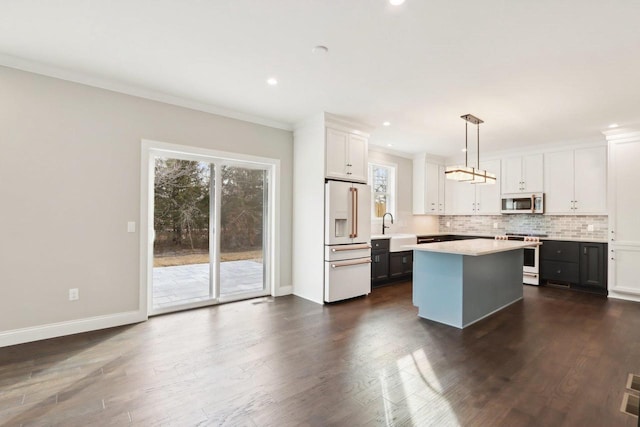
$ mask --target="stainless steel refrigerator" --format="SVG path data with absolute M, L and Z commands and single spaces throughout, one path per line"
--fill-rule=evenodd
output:
M 325 185 L 325 257 L 324 302 L 332 302 L 368 294 L 371 290 L 370 272 L 371 256 L 370 232 L 371 228 L 371 189 L 369 185 L 337 181 L 328 181 Z

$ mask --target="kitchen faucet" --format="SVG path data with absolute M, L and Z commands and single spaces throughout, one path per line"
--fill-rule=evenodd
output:
M 385 230 L 386 228 L 390 228 L 390 226 L 386 226 L 385 223 L 385 219 L 388 214 L 391 218 L 391 223 L 392 225 L 394 223 L 394 219 L 392 214 L 388 212 L 384 214 L 382 220 L 382 232 L 383 236 L 385 234 Z

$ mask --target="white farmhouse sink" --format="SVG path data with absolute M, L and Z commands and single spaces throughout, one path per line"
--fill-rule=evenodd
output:
M 413 245 L 417 243 L 417 236 L 414 234 L 392 234 L 390 240 L 390 252 L 398 252 L 407 250 L 403 247 L 406 245 Z
M 390 239 L 390 252 L 398 252 L 407 250 L 402 246 L 416 244 L 417 242 L 417 236 L 414 234 L 390 233 L 392 234 L 378 235 L 371 235 L 372 239 Z

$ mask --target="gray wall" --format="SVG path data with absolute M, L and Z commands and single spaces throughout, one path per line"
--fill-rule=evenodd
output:
M 0 332 L 10 330 L 136 310 L 138 306 L 139 280 L 139 233 L 126 233 L 126 222 L 140 220 L 140 160 L 141 139 L 146 139 L 281 159 L 281 180 L 280 227 L 281 253 L 275 257 L 280 264 L 281 286 L 291 286 L 292 132 L 280 130 L 3 67 L 0 67 L 0 222 L 3 228 L 0 241 Z M 80 298 L 77 302 L 68 302 L 68 288 L 80 288 Z

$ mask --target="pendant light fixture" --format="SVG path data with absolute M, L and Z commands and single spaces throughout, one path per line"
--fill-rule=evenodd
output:
M 496 184 L 496 175 L 485 170 L 481 170 L 479 167 L 479 125 L 484 121 L 470 114 L 467 114 L 460 117 L 465 120 L 465 166 L 448 166 L 445 171 L 445 175 L 447 179 L 456 180 L 460 182 L 468 182 L 474 184 L 484 183 L 491 184 Z M 468 166 L 468 124 L 471 123 L 477 125 L 477 162 L 476 167 L 472 167 Z

